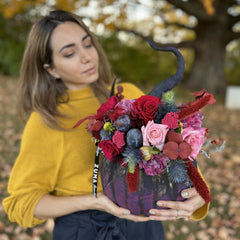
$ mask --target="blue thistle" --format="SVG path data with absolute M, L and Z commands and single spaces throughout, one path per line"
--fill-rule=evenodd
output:
M 177 112 L 178 110 L 178 108 L 175 103 L 162 102 L 162 106 L 160 107 L 159 108 L 157 113 L 156 111 L 156 115 L 155 122 L 161 124 L 161 121 L 168 112 Z
M 140 151 L 139 153 L 139 148 L 131 148 L 127 147 L 122 154 L 124 158 L 125 161 L 123 162 L 128 163 L 132 163 L 134 162 L 135 164 L 139 163 L 140 159 L 141 161 Z
M 178 160 L 173 160 L 168 163 L 167 170 L 168 175 L 171 181 L 171 182 L 176 183 L 187 182 L 189 180 L 185 163 L 183 162 L 185 161 L 180 160 L 176 159 Z
M 102 140 L 111 140 L 114 133 L 115 132 L 111 132 L 107 130 L 105 130 L 102 128 L 100 132 L 101 141 Z

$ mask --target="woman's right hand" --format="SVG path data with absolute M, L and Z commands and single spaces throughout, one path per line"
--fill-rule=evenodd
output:
M 96 204 L 94 208 L 98 210 L 108 212 L 108 213 L 116 216 L 119 218 L 121 218 L 131 220 L 135 222 L 142 222 L 149 221 L 150 219 L 149 217 L 139 216 L 131 214 L 129 210 L 118 206 L 114 203 L 102 192 L 98 192 L 96 200 Z
M 138 222 L 150 221 L 149 217 L 138 216 L 131 214 L 129 210 L 119 207 L 114 203 L 102 192 L 98 192 L 97 199 L 91 194 L 72 196 L 60 197 L 47 194 L 42 197 L 37 204 L 35 208 L 34 215 L 36 218 L 41 219 L 54 218 L 72 213 L 77 211 L 90 210 L 97 210 L 104 211 L 110 214 L 117 216 L 118 218 L 122 218 Z

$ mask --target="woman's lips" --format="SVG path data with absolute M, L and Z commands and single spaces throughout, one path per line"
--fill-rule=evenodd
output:
M 88 69 L 85 71 L 83 72 L 86 74 L 91 74 L 95 73 L 96 69 L 95 67 L 95 66 Z

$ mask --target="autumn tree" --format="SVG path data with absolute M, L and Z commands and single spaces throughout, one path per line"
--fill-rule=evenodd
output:
M 240 0 L 151 0 L 147 1 L 139 0 L 122 1 L 116 0 L 103 0 L 99 1 L 83 0 L 57 0 L 53 1 L 41 0 L 32 1 L 28 0 L 7 0 L 8 4 L 1 7 L 4 15 L 10 17 L 15 15 L 22 11 L 30 11 L 34 4 L 36 6 L 44 5 L 50 8 L 61 8 L 67 10 L 76 10 L 88 6 L 94 8 L 95 14 L 91 19 L 91 23 L 104 25 L 106 29 L 122 31 L 123 30 L 134 33 L 136 35 L 143 37 L 149 36 L 154 40 L 156 44 L 163 46 L 165 45 L 191 49 L 194 51 L 194 59 L 191 70 L 185 81 L 186 85 L 193 90 L 198 90 L 204 88 L 213 93 L 221 94 L 225 92 L 226 83 L 225 78 L 225 67 L 224 69 L 226 50 L 226 46 L 233 40 L 240 38 L 240 32 L 237 28 L 237 24 L 240 20 Z M 147 21 L 137 20 L 134 23 L 134 7 L 144 6 L 150 13 Z M 131 20 L 129 18 L 129 8 L 133 16 Z M 172 39 L 168 36 L 172 34 Z M 83 16 L 86 12 L 82 11 Z
M 194 50 L 194 59 L 190 73 L 185 80 L 185 84 L 192 90 L 198 90 L 204 88 L 213 93 L 218 94 L 224 94 L 226 86 L 225 75 L 225 62 L 226 46 L 233 40 L 240 38 L 240 32 L 236 30 L 237 23 L 240 21 L 240 1 L 234 0 L 196 0 L 192 1 L 170 0 L 164 1 L 153 1 L 152 9 L 152 14 L 155 16 L 159 16 L 163 22 L 161 25 L 163 25 L 161 29 L 165 28 L 174 31 L 186 30 L 186 32 L 192 33 L 193 37 L 182 39 L 182 41 L 178 43 L 169 41 L 167 43 L 161 42 L 161 39 L 155 43 L 160 46 L 170 45 L 180 48 L 189 48 Z M 146 28 L 145 32 L 138 29 L 120 28 L 122 30 L 130 32 L 142 37 L 146 37 Z M 147 31 L 147 35 L 151 35 L 156 38 L 156 23 L 152 27 L 151 32 Z M 181 13 L 177 14 L 175 13 L 181 9 Z M 142 1 L 135 1 L 136 3 L 140 3 Z M 193 17 L 193 21 L 189 20 Z
M 234 31 L 234 27 L 240 20 L 240 16 L 239 12 L 234 12 L 233 7 L 239 5 L 239 1 L 231 0 L 212 0 L 212 5 L 209 6 L 213 8 L 206 10 L 200 1 L 189 1 L 167 0 L 175 7 L 181 9 L 189 15 L 197 17 L 197 24 L 191 29 L 196 33 L 196 38 L 192 41 L 179 43 L 179 47 L 184 46 L 193 48 L 195 53 L 195 60 L 192 67 L 191 72 L 189 75 L 187 85 L 193 89 L 197 89 L 205 87 L 210 91 L 216 93 L 223 93 L 226 85 L 224 70 L 224 65 L 226 49 L 227 44 L 235 39 L 240 38 L 240 32 Z

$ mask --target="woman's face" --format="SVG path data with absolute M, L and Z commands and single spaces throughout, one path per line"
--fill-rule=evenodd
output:
M 75 90 L 85 88 L 90 84 L 94 82 L 98 79 L 99 75 L 98 66 L 99 68 L 99 57 L 96 49 L 92 43 L 91 38 L 78 24 L 69 21 L 58 25 L 53 32 L 51 38 L 50 42 L 52 50 L 53 66 L 50 67 L 47 63 L 43 66 L 48 72 L 56 78 L 61 78 L 64 83 L 69 90 Z

